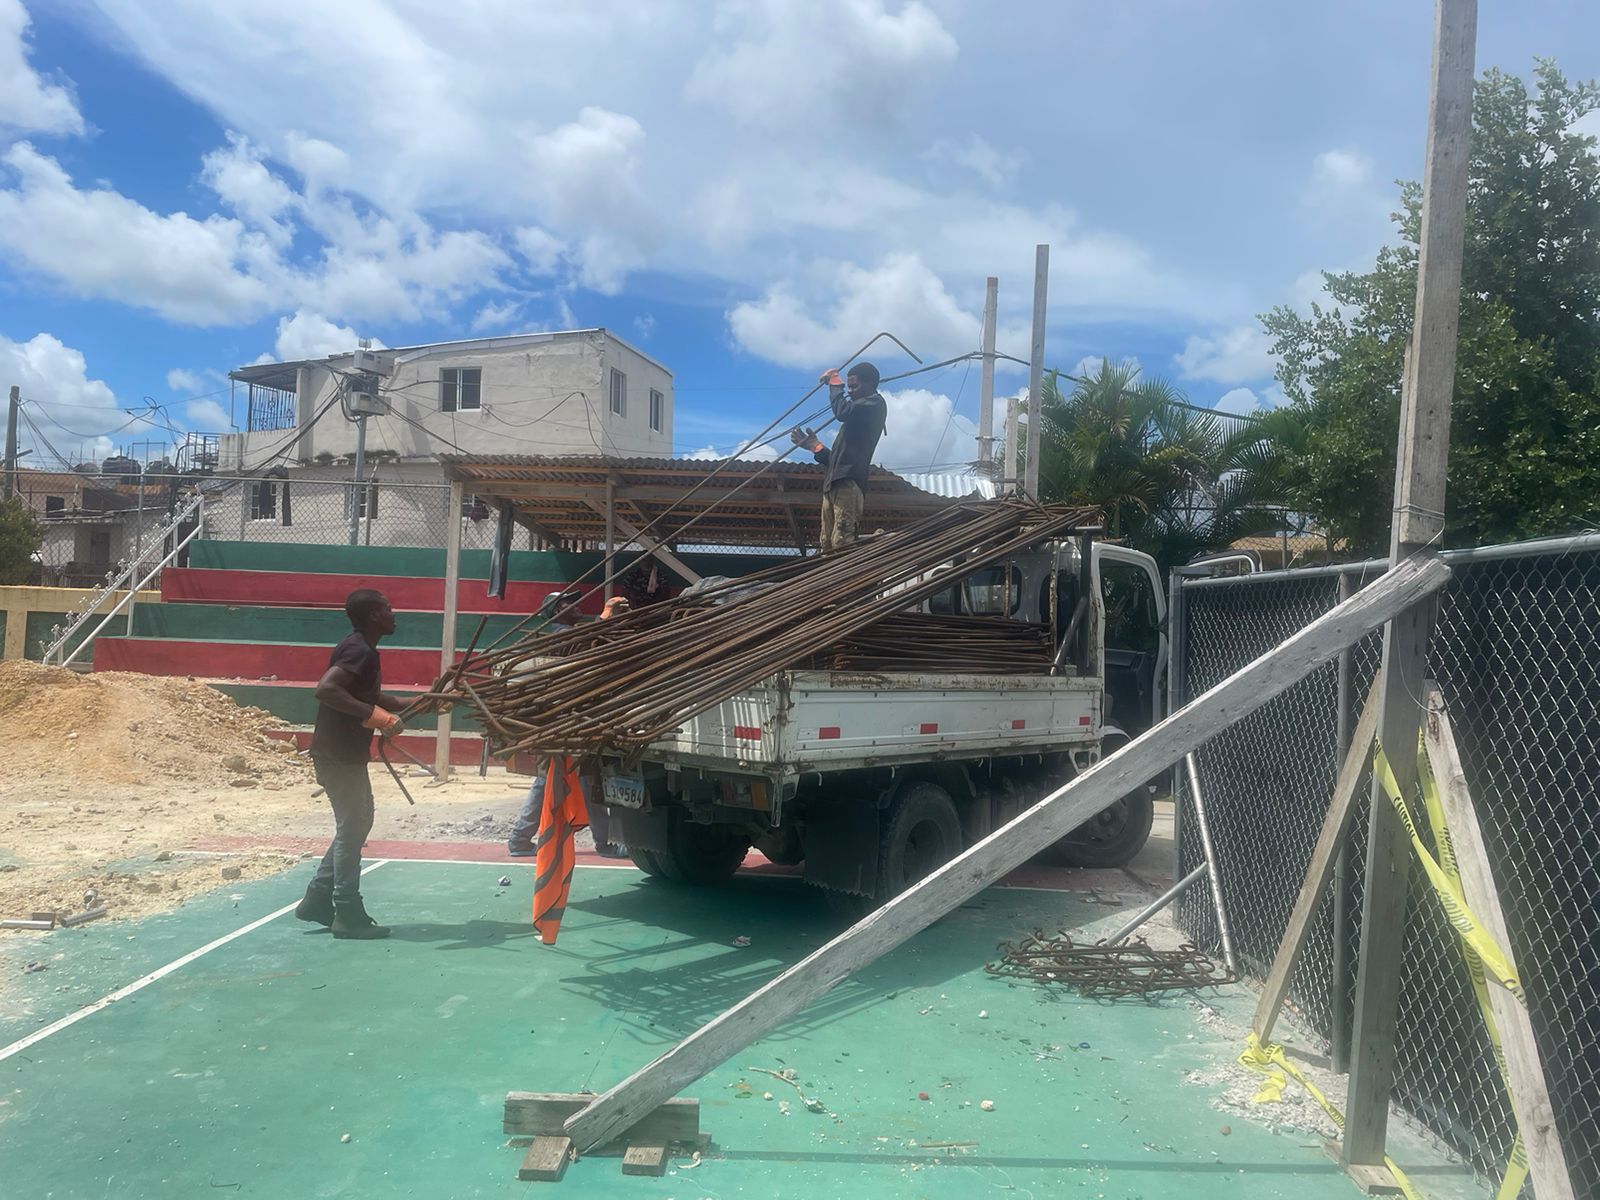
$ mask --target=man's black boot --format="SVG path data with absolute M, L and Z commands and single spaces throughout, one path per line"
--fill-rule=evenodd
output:
M 318 923 L 324 926 L 331 926 L 336 918 L 331 888 L 314 882 L 308 885 L 304 896 L 295 911 L 296 918 L 303 921 Z
M 334 901 L 335 914 L 331 927 L 334 938 L 367 940 L 387 938 L 390 934 L 389 927 L 378 925 L 367 913 L 361 900 L 357 899 L 350 901 Z

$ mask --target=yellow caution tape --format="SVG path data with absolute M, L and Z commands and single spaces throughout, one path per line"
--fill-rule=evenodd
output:
M 1422 842 L 1383 748 L 1379 745 L 1374 754 L 1374 772 L 1408 832 L 1413 847 L 1441 903 L 1447 919 L 1480 959 L 1483 967 L 1496 981 L 1525 1005 L 1526 1001 L 1520 982 L 1500 949 L 1472 912 L 1461 893 L 1459 883 L 1448 875 Z M 1431 770 L 1421 773 L 1431 784 Z
M 1281 1045 L 1272 1042 L 1263 1047 L 1253 1031 L 1248 1035 L 1246 1048 L 1238 1060 L 1241 1065 L 1263 1077 L 1263 1085 L 1253 1098 L 1254 1104 L 1280 1101 L 1290 1078 L 1303 1086 L 1324 1111 L 1341 1135 L 1345 1127 L 1345 1116 L 1311 1080 L 1308 1076 L 1288 1059 Z M 1398 1165 L 1385 1154 L 1384 1163 L 1407 1200 L 1422 1200 L 1421 1196 Z
M 1419 743 L 1418 772 L 1425 808 L 1438 850 L 1440 867 L 1458 894 L 1463 892 L 1453 841 L 1424 744 Z M 1482 958 L 1469 939 L 1461 937 L 1460 947 L 1477 1003 L 1489 1037 L 1496 1065 L 1509 1095 L 1510 1089 L 1509 1071 L 1488 991 Z M 1519 1129 L 1514 1140 L 1500 1187 L 1497 1192 L 1497 1200 L 1514 1200 L 1521 1192 L 1529 1171 L 1526 1149 Z M 1526 999 L 1516 992 L 1524 1004 Z

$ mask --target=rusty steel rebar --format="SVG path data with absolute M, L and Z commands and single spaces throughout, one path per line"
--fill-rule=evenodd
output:
M 910 526 L 823 557 L 799 559 L 613 618 L 463 656 L 417 703 L 422 709 L 467 702 L 485 718 L 500 756 L 521 752 L 584 755 L 635 751 L 736 693 L 784 669 L 871 670 L 895 669 L 1049 671 L 1054 644 L 1047 627 L 1000 618 L 921 613 L 920 604 L 969 576 L 1094 521 L 1093 511 L 1010 499 L 957 503 Z
M 1174 949 L 1156 949 L 1142 939 L 1120 944 L 1076 944 L 1066 932 L 1052 938 L 1036 930 L 1013 943 L 999 944 L 1000 961 L 985 965 L 986 973 L 1000 977 L 1030 979 L 1041 984 L 1061 984 L 1077 988 L 1084 997 L 1107 999 L 1150 996 L 1163 991 L 1194 989 L 1233 982 L 1237 976 L 1188 943 Z

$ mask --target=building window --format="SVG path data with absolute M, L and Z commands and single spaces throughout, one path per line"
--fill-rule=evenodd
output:
M 278 498 L 277 483 L 269 480 L 255 482 L 251 490 L 251 520 L 275 520 L 278 513 Z
M 610 412 L 620 417 L 626 417 L 627 409 L 627 384 L 626 375 L 621 371 L 615 368 L 611 368 L 609 378 L 609 404 Z
M 664 394 L 659 390 L 651 389 L 649 395 L 649 426 L 652 431 L 659 432 L 663 431 L 664 413 Z
M 441 372 L 441 411 L 447 412 L 474 411 L 481 409 L 481 368 L 444 368 Z
M 66 499 L 61 496 L 46 496 L 44 512 L 46 517 L 54 516 L 63 514 L 66 509 Z

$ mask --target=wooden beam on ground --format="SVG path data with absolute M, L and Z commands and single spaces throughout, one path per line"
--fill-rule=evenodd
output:
M 1436 0 L 1426 156 L 1421 214 L 1417 300 L 1403 383 L 1390 563 L 1398 565 L 1433 552 L 1443 532 L 1451 402 L 1454 389 L 1463 245 L 1469 176 L 1477 0 Z M 1394 1071 L 1398 1003 L 1411 850 L 1407 832 L 1379 783 L 1373 783 L 1351 1048 L 1352 1054 L 1341 1164 L 1380 1167 L 1383 1163 Z M 1377 728 L 1403 795 L 1411 798 L 1416 786 L 1415 748 L 1421 727 L 1421 698 L 1435 606 L 1431 598 L 1388 623 L 1383 639 L 1383 689 Z
M 858 970 L 881 957 L 1083 823 L 1277 695 L 1374 628 L 1436 591 L 1449 577 L 1449 569 L 1436 559 L 1405 563 L 1089 769 L 843 933 L 576 1113 L 563 1127 L 581 1150 L 611 1140 L 689 1083 L 767 1033 Z
M 1261 995 L 1252 1025 L 1261 1043 L 1268 1043 L 1308 936 L 1322 895 L 1332 879 L 1340 847 L 1344 844 L 1360 783 L 1369 760 L 1377 723 L 1380 680 L 1375 678 L 1334 786 L 1332 797 L 1292 913 Z M 1335 978 L 1333 987 L 1343 987 L 1343 981 Z
M 629 1145 L 696 1145 L 701 1137 L 699 1100 L 674 1098 L 649 1111 L 598 1149 L 588 1149 L 585 1153 L 623 1155 Z M 594 1099 L 593 1095 L 585 1093 L 538 1093 L 513 1091 L 506 1095 L 503 1123 L 504 1132 L 513 1136 L 565 1135 L 564 1123 Z
M 621 1172 L 625 1175 L 650 1176 L 658 1177 L 664 1175 L 667 1157 L 667 1147 L 663 1145 L 641 1145 L 635 1144 L 628 1147 L 624 1154 Z
M 560 1180 L 573 1156 L 572 1140 L 564 1136 L 539 1136 L 534 1138 L 518 1170 L 518 1179 L 522 1181 L 556 1182 Z
M 612 517 L 616 527 L 625 537 L 639 545 L 642 550 L 658 559 L 691 584 L 701 581 L 701 576 L 686 565 L 660 543 L 634 526 L 619 515 L 613 512 Z M 603 508 L 590 502 L 590 506 L 596 508 L 601 514 L 605 515 Z
M 1555 1120 L 1544 1068 L 1528 1011 L 1505 988 L 1490 986 L 1487 990 L 1506 1064 L 1507 1084 L 1528 1157 L 1535 1195 L 1541 1200 L 1575 1200 L 1572 1179 Z M 1516 972 L 1517 964 L 1484 839 L 1443 699 L 1437 688 L 1430 686 L 1424 696 L 1428 711 L 1424 734 L 1429 758 L 1454 850 L 1464 898 Z

